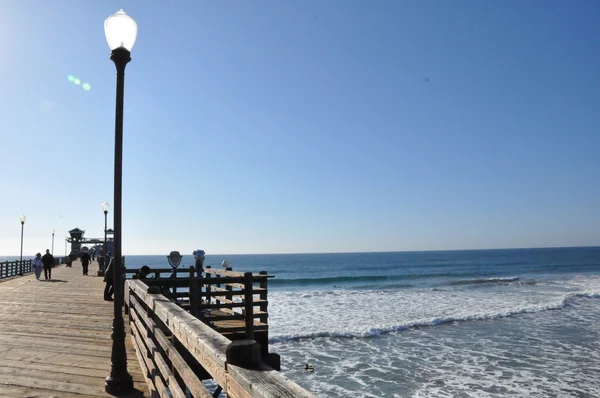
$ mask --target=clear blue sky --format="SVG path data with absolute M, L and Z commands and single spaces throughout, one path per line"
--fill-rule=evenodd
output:
M 20 215 L 26 214 L 24 253 L 28 255 L 49 247 L 53 228 L 57 231 L 55 252 L 63 254 L 66 231 L 76 227 L 87 230 L 86 237 L 102 236 L 102 201 L 113 202 L 115 72 L 104 36 L 103 19 L 122 8 L 138 22 L 139 34 L 126 75 L 124 138 L 123 213 L 123 250 L 125 254 L 165 254 L 174 249 L 186 254 L 201 247 L 209 254 L 415 250 L 600 245 L 600 23 L 600 3 L 596 1 L 191 1 L 172 3 L 144 1 L 5 1 L 0 14 L 2 158 L 0 216 L 0 255 L 19 255 Z M 92 86 L 88 92 L 66 80 L 70 73 Z

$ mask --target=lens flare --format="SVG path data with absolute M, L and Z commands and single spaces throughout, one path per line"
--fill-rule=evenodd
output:
M 67 77 L 68 81 L 80 87 L 85 91 L 89 91 L 91 90 L 91 86 L 90 84 L 86 82 L 82 82 L 82 80 L 78 78 L 73 75 L 69 74 Z

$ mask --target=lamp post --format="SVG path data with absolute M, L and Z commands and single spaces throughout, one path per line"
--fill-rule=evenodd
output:
M 68 237 L 65 237 L 65 260 L 67 256 L 67 245 Z
M 54 244 L 54 240 L 55 230 L 52 230 L 52 249 L 51 254 L 53 255 Z
M 104 271 L 106 267 L 108 262 L 107 255 L 107 250 L 106 246 L 107 238 L 107 216 L 109 208 L 109 204 L 107 202 L 103 202 L 101 206 L 104 213 L 104 234 L 103 253 L 103 257 L 104 259 L 102 269 L 102 275 L 104 275 Z
M 19 275 L 23 275 L 22 267 L 22 263 L 23 243 L 23 238 L 24 224 L 26 220 L 26 216 L 25 215 L 21 215 L 20 217 L 20 221 L 22 226 L 21 231 L 21 241 L 20 258 L 19 271 Z
M 130 52 L 134 45 L 137 35 L 137 23 L 122 10 L 106 18 L 104 25 L 106 39 L 111 51 L 111 60 L 115 63 L 117 76 L 115 128 L 114 185 L 114 219 L 113 262 L 114 313 L 112 333 L 111 370 L 105 382 L 105 392 L 115 395 L 122 393 L 127 393 L 133 391 L 133 379 L 127 370 L 127 360 L 125 346 L 125 333 L 122 309 L 123 304 L 122 263 L 122 249 L 121 245 L 122 239 L 121 216 L 122 194 L 122 159 L 123 125 L 124 79 L 126 65 L 131 60 Z

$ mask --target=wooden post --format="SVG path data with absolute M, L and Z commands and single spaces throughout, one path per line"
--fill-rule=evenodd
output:
M 205 274 L 206 279 L 207 279 L 205 291 L 206 291 L 206 297 L 205 302 L 208 304 L 212 303 L 211 302 L 211 298 L 210 294 L 211 292 L 211 288 L 210 281 L 207 280 L 211 278 L 211 266 L 207 266 L 206 268 L 205 266 Z
M 244 272 L 244 297 L 245 329 L 246 339 L 254 340 L 254 330 L 253 307 L 253 278 L 251 272 Z
M 226 286 L 227 293 L 226 291 L 226 299 L 230 301 L 230 302 L 233 301 L 233 288 L 228 283 Z M 226 271 L 232 271 L 232 267 L 228 267 L 227 266 Z
M 177 291 L 177 286 L 173 286 L 173 290 L 172 290 L 175 303 L 178 303 L 178 299 L 176 295 Z M 177 268 L 173 268 L 173 271 L 171 277 L 176 279 L 177 277 Z
M 197 318 L 198 310 L 198 300 L 199 286 L 197 278 L 195 275 L 195 267 L 191 265 L 190 270 L 190 275 L 189 296 L 190 314 Z
M 216 304 L 220 305 L 222 301 L 221 298 L 221 296 L 215 296 L 215 298 Z M 216 283 L 216 287 L 218 288 L 222 288 L 220 287 L 222 286 L 220 282 L 218 283 Z M 222 275 L 217 275 L 220 276 Z
M 260 281 L 260 288 L 265 290 L 260 290 L 260 298 L 261 302 L 259 308 L 260 306 L 260 311 L 265 314 L 261 314 L 259 319 L 263 323 L 267 324 L 268 322 L 267 309 L 268 311 L 267 292 L 268 294 L 267 287 L 267 271 L 260 271 L 258 274 L 265 277 L 265 279 Z
M 198 296 L 199 298 L 199 292 L 200 288 L 199 284 L 198 279 L 195 278 L 191 280 L 190 279 L 189 292 L 190 314 L 194 316 L 194 317 L 198 317 L 199 301 Z
M 259 369 L 261 365 L 262 361 L 260 353 L 260 347 L 256 341 L 249 339 L 240 340 L 234 341 L 227 346 L 226 351 L 226 359 L 227 363 L 233 365 L 248 369 Z

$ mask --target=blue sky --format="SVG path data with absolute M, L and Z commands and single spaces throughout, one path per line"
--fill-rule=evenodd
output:
M 139 33 L 126 74 L 123 175 L 123 254 L 159 254 L 203 248 L 208 254 L 419 250 L 600 245 L 600 155 L 600 100 L 599 3 L 595 1 L 277 1 L 233 2 L 81 1 L 25 1 L 4 1 L 0 21 L 2 121 L 2 199 L 0 209 L 0 255 L 19 254 L 20 214 L 26 214 L 24 254 L 32 254 L 50 246 L 52 229 L 56 230 L 55 253 L 63 253 L 66 231 L 79 226 L 89 238 L 103 235 L 102 201 L 113 202 L 115 72 L 103 31 L 104 18 L 122 8 L 138 22 Z M 71 74 L 92 86 L 88 92 L 68 81 Z

